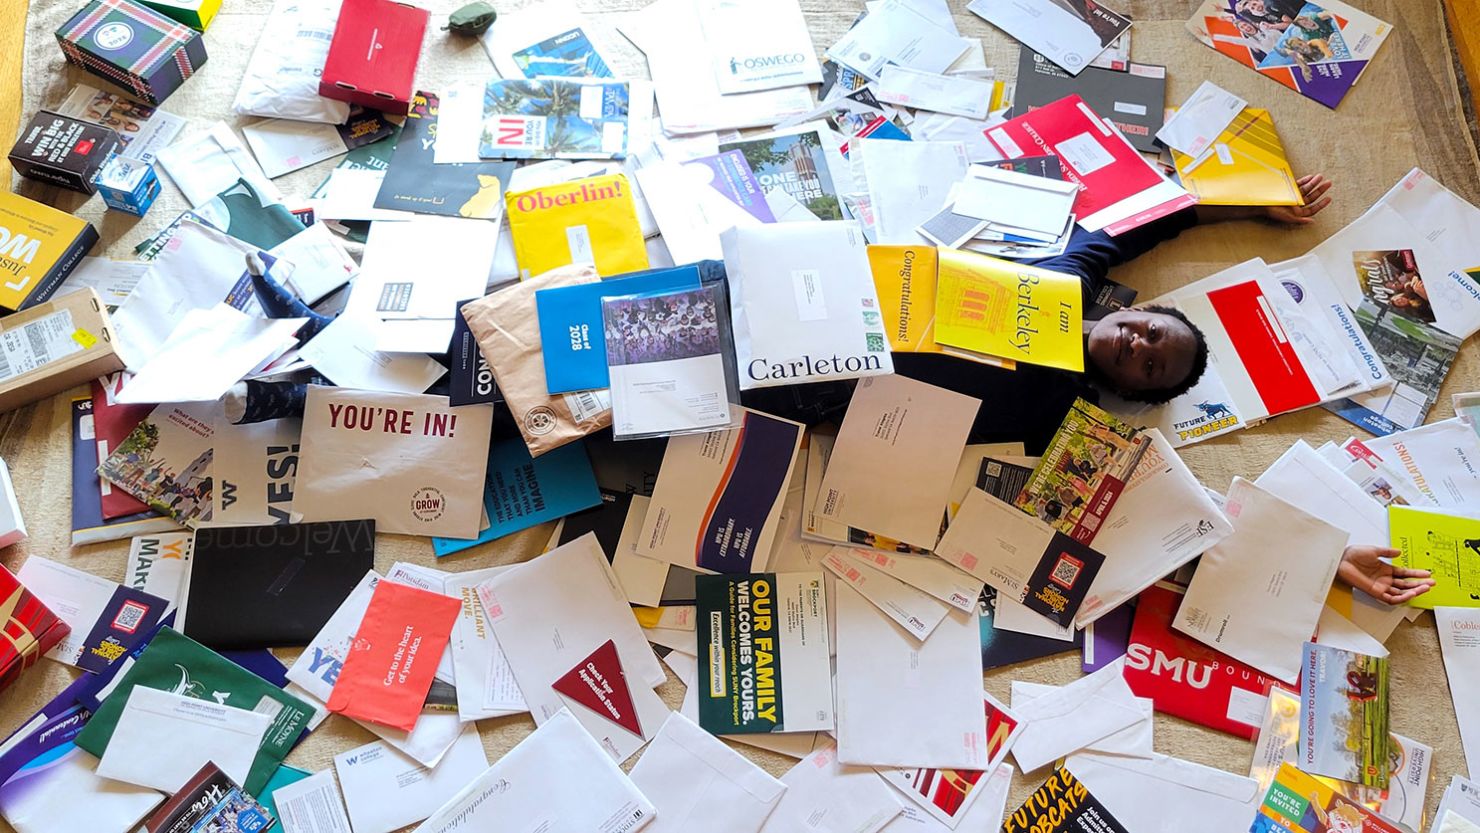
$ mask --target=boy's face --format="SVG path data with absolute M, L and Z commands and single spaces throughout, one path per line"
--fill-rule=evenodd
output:
M 1123 309 L 1115 312 L 1096 322 L 1088 335 L 1087 344 L 1088 360 L 1122 392 L 1131 392 L 1171 388 L 1181 383 L 1192 372 L 1197 346 L 1196 337 L 1190 328 L 1179 319 L 1165 314 L 1134 309 Z

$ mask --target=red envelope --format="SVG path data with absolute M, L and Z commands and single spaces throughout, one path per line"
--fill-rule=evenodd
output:
M 411 731 L 419 718 L 439 662 L 462 604 L 455 598 L 383 580 L 377 586 L 329 698 L 327 709 L 351 718 Z

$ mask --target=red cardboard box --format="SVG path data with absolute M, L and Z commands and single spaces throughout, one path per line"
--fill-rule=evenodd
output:
M 0 565 L 0 638 L 0 690 L 7 688 L 24 670 L 35 664 L 39 658 L 57 644 L 70 632 L 70 628 L 38 598 L 22 585 L 18 578 L 7 569 Z
M 391 0 L 344 0 L 342 8 L 321 77 L 319 91 L 322 96 L 396 114 L 408 113 L 423 39 L 429 21 L 429 11 Z

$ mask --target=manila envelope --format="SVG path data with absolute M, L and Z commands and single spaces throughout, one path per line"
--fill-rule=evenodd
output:
M 378 583 L 326 705 L 329 711 L 410 732 L 415 728 L 439 663 L 461 608 L 460 600 L 388 580 Z
M 484 481 L 493 410 L 491 405 L 448 406 L 446 396 L 380 393 L 310 385 L 305 408 L 298 475 L 293 508 L 305 522 L 373 518 L 378 532 L 470 539 L 479 535 Z

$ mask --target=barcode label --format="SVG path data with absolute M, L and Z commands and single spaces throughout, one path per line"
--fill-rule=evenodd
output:
M 562 395 L 565 403 L 572 415 L 573 420 L 578 423 L 593 419 L 610 408 L 609 391 L 604 390 L 582 391 Z
M 64 309 L 12 329 L 0 333 L 0 381 L 28 373 L 50 362 L 84 350 L 83 346 L 72 337 L 76 330 L 70 310 Z

